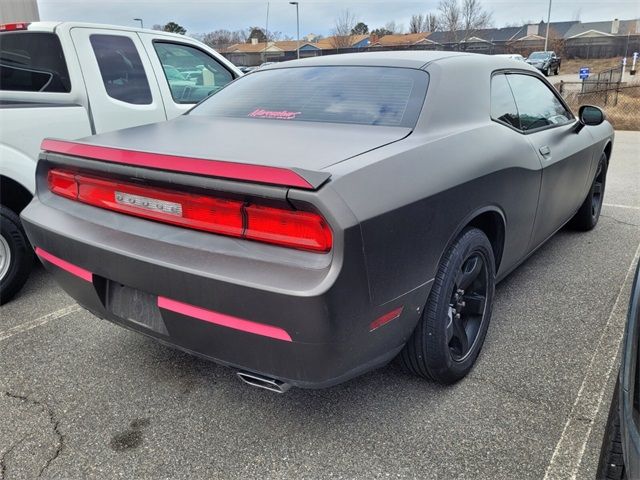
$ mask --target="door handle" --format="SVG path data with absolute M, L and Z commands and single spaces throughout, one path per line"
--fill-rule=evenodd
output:
M 550 149 L 547 145 L 544 145 L 539 148 L 539 152 L 544 156 L 547 156 L 551 154 L 551 150 Z

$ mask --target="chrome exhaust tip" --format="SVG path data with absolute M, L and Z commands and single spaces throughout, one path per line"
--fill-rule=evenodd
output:
M 238 371 L 237 376 L 245 383 L 255 387 L 264 389 L 281 394 L 284 393 L 291 388 L 290 384 L 283 382 L 279 380 L 257 374 L 244 371 Z

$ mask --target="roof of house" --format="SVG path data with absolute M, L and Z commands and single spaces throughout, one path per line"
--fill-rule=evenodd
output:
M 640 33 L 640 19 L 636 19 L 632 20 L 620 20 L 617 33 L 613 33 L 613 22 L 609 21 L 577 23 L 570 28 L 565 34 L 565 38 L 570 38 L 580 36 L 585 34 L 588 32 L 598 32 L 610 35 L 626 35 L 629 33 Z
M 331 36 L 322 39 L 315 43 L 309 44 L 316 46 L 321 49 L 335 49 L 337 44 L 342 44 L 341 40 L 337 40 L 335 36 Z M 348 39 L 350 46 L 354 46 L 364 40 L 369 38 L 369 35 L 351 35 Z
M 523 26 L 519 27 L 514 27 L 494 28 L 484 29 L 473 32 L 473 36 L 492 42 L 495 41 L 499 42 L 512 40 L 526 34 L 526 27 Z
M 404 34 L 395 34 L 385 35 L 378 39 L 373 45 L 386 46 L 414 45 L 416 44 L 425 41 L 430 34 L 430 32 L 420 32 L 422 33 Z
M 241 43 L 232 45 L 221 51 L 231 53 L 260 53 L 265 51 L 269 52 L 290 51 L 295 51 L 298 47 L 298 41 L 275 41 L 277 42 L 259 43 L 254 44 L 250 43 Z M 304 41 L 300 41 L 300 48 L 307 46 L 315 46 L 316 44 Z
M 563 22 L 550 22 L 550 32 L 551 36 L 555 35 L 561 37 L 566 37 L 569 30 L 573 28 L 577 24 L 581 23 L 578 21 L 567 21 Z M 546 30 L 547 24 L 544 22 L 540 22 L 538 30 L 538 35 L 542 36 L 542 37 L 546 36 Z

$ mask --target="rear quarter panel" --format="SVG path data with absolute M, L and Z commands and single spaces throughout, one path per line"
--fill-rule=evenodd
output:
M 505 239 L 504 252 L 498 273 L 506 272 L 526 255 L 535 218 L 541 178 L 541 165 L 534 151 L 524 136 L 490 119 L 489 101 L 491 68 L 484 61 L 474 69 L 473 83 L 463 68 L 434 66 L 428 69 L 431 78 L 424 109 L 416 130 L 406 139 L 331 167 L 333 187 L 342 197 L 361 223 L 363 242 L 372 300 L 377 304 L 382 304 L 428 283 L 435 275 L 439 261 L 449 244 L 472 218 L 487 210 L 497 211 L 505 223 Z

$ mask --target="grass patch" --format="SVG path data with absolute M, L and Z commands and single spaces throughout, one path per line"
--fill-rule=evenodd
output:
M 615 67 L 621 65 L 622 57 L 612 57 L 614 58 L 594 59 L 562 59 L 561 70 L 561 74 L 573 74 L 571 73 L 579 74 L 580 67 L 590 67 L 590 74 L 598 73 Z

